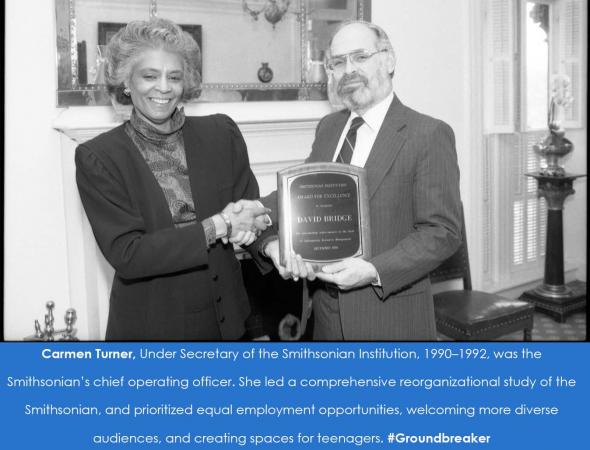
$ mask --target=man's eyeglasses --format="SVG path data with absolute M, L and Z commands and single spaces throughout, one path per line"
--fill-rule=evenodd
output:
M 325 65 L 328 70 L 336 72 L 342 72 L 346 69 L 347 60 L 349 60 L 351 64 L 357 68 L 367 62 L 370 58 L 379 53 L 386 52 L 388 49 L 382 49 L 371 53 L 365 50 L 356 51 L 346 54 L 336 56 L 329 58 L 325 61 Z

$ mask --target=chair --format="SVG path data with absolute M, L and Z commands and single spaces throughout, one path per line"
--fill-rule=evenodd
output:
M 432 283 L 457 279 L 463 279 L 463 289 L 441 292 L 434 295 L 434 302 L 437 331 L 455 340 L 468 341 L 492 340 L 506 334 L 523 329 L 523 337 L 524 341 L 530 341 L 532 336 L 534 305 L 523 301 L 508 299 L 495 294 L 472 290 L 465 226 L 463 221 L 462 244 L 457 252 L 429 274 Z

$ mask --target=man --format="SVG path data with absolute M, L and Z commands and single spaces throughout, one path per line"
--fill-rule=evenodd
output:
M 459 177 L 453 132 L 447 124 L 407 108 L 394 93 L 392 82 L 396 60 L 390 41 L 382 29 L 370 23 L 357 21 L 344 23 L 336 32 L 329 45 L 326 61 L 330 90 L 347 109 L 326 116 L 318 124 L 311 154 L 306 162 L 331 161 L 349 163 L 366 168 L 370 200 L 372 257 L 368 262 L 360 258 L 351 258 L 325 266 L 316 274 L 295 254 L 283 268 L 279 262 L 278 240 L 264 236 L 256 243 L 261 253 L 271 259 L 283 277 L 305 277 L 312 281 L 308 285 L 308 294 L 313 301 L 314 321 L 314 340 L 435 340 L 436 334 L 433 303 L 428 273 L 456 251 L 461 241 L 461 207 L 459 189 Z M 262 201 L 276 212 L 276 192 Z

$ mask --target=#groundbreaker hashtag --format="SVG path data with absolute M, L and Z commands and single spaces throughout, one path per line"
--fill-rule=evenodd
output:
M 407 434 L 400 432 L 389 432 L 387 436 L 387 442 L 391 444 L 422 444 L 426 443 L 449 444 L 486 444 L 490 443 L 491 437 L 490 435 L 479 435 L 474 433 L 466 434 L 448 434 L 443 432 L 439 432 L 435 434 L 423 435 L 417 435 Z

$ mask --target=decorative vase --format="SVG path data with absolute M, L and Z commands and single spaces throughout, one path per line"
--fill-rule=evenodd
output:
M 559 159 L 571 152 L 573 149 L 573 144 L 565 136 L 565 132 L 562 130 L 550 128 L 550 134 L 541 142 L 533 146 L 533 149 L 538 155 L 546 160 L 546 167 L 542 167 L 540 171 L 541 174 L 547 176 L 565 176 L 565 169 L 559 164 Z
M 267 83 L 271 81 L 273 77 L 273 72 L 271 68 L 269 67 L 269 63 L 266 62 L 262 62 L 262 66 L 259 69 L 257 73 L 258 77 L 259 80 L 264 83 Z
M 556 177 L 561 177 L 565 176 L 565 171 L 562 165 L 559 164 L 559 159 L 565 156 L 573 150 L 573 143 L 565 137 L 565 130 L 563 125 L 565 121 L 565 109 L 572 103 L 573 99 L 570 92 L 570 79 L 566 76 L 562 74 L 552 76 L 552 91 L 551 98 L 548 110 L 548 121 L 549 135 L 542 141 L 533 146 L 533 150 L 542 158 L 545 158 L 546 166 L 541 168 L 539 173 L 543 176 Z
M 563 230 L 563 212 L 565 199 L 570 195 L 574 194 L 573 183 L 575 179 L 586 176 L 567 173 L 559 163 L 559 159 L 571 152 L 573 148 L 573 143 L 566 138 L 564 125 L 565 108 L 571 104 L 572 98 L 569 92 L 569 78 L 557 75 L 553 77 L 553 91 L 548 111 L 548 121 L 549 135 L 533 147 L 534 151 L 546 161 L 546 167 L 542 167 L 539 172 L 525 173 L 525 176 L 537 179 L 538 195 L 545 199 L 547 208 L 546 242 L 545 251 L 545 266 L 543 283 L 535 288 L 525 292 L 519 297 L 535 304 L 536 309 L 551 315 L 562 323 L 570 313 L 586 308 L 586 292 L 575 293 L 565 282 L 564 271 Z

